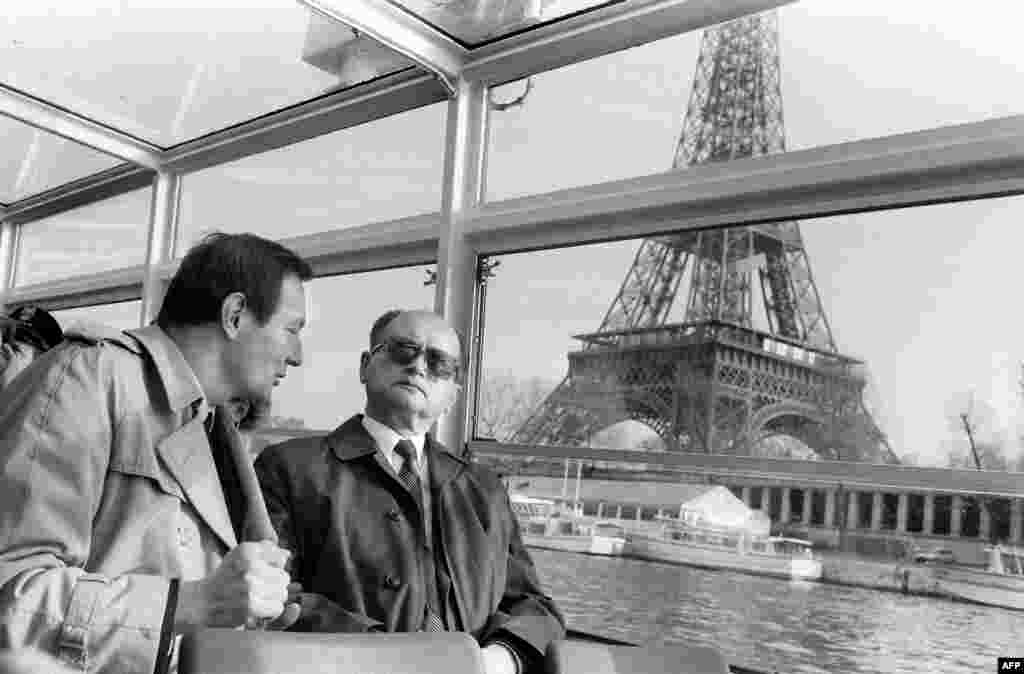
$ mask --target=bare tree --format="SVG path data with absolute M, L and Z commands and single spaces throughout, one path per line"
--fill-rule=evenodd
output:
M 546 397 L 555 387 L 556 383 L 537 377 L 523 378 L 509 372 L 485 371 L 481 379 L 476 421 L 476 436 L 501 441 L 508 439 L 542 403 Z
M 950 467 L 963 468 L 973 468 L 979 470 L 1007 470 L 1008 464 L 1000 445 L 993 436 L 991 427 L 994 413 L 990 406 L 976 399 L 974 391 L 969 391 L 952 399 L 950 409 L 949 420 L 951 428 L 963 433 L 966 443 L 965 451 L 960 451 L 955 448 L 950 451 L 948 460 Z M 967 507 L 979 507 L 985 510 L 990 521 L 989 538 L 991 543 L 997 543 L 997 530 L 996 521 L 1006 519 L 1009 515 L 1005 508 L 998 507 L 992 499 L 984 497 L 964 496 Z
M 947 418 L 951 432 L 963 437 L 963 443 L 952 448 L 948 455 L 948 466 L 958 468 L 975 468 L 979 470 L 1006 470 L 1008 466 L 1001 444 L 993 433 L 993 421 L 995 414 L 991 407 L 983 401 L 979 400 L 972 390 L 953 397 L 947 409 Z

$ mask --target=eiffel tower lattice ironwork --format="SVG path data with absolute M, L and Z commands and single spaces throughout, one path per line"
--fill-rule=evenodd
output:
M 656 236 L 643 239 L 619 292 L 596 332 L 577 336 L 584 346 L 569 354 L 569 374 L 508 440 L 514 443 L 582 447 L 599 430 L 629 418 L 655 429 L 671 450 L 755 454 L 760 441 L 775 434 L 796 437 L 826 459 L 896 462 L 896 458 L 863 404 L 863 364 L 839 353 L 815 284 L 798 223 L 791 221 Z M 761 156 L 785 150 L 776 14 L 769 12 L 720 25 L 704 31 L 693 86 L 673 167 Z M 685 288 L 686 304 L 682 323 L 666 322 L 680 289 Z M 755 310 L 768 327 L 754 329 Z

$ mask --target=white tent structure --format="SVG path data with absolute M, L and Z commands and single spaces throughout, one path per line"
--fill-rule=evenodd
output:
M 691 526 L 706 528 L 740 530 L 753 536 L 768 536 L 770 531 L 770 518 L 760 511 L 751 509 L 725 486 L 711 486 L 697 496 L 681 504 L 679 512 L 679 520 Z

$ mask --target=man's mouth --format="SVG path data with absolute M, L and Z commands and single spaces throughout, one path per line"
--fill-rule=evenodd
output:
M 403 382 L 398 382 L 394 385 L 417 391 L 425 396 L 425 393 L 422 388 L 418 385 L 411 382 L 405 381 L 401 381 Z

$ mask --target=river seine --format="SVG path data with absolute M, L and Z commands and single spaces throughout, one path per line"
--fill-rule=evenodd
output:
M 710 571 L 622 558 L 597 557 L 544 550 L 530 550 L 547 591 L 557 600 L 571 628 L 640 643 L 700 643 L 720 648 L 729 662 L 765 672 L 794 673 L 960 673 L 995 672 L 997 656 L 1024 655 L 1024 613 L 949 601 L 826 584 L 793 582 L 722 571 Z

